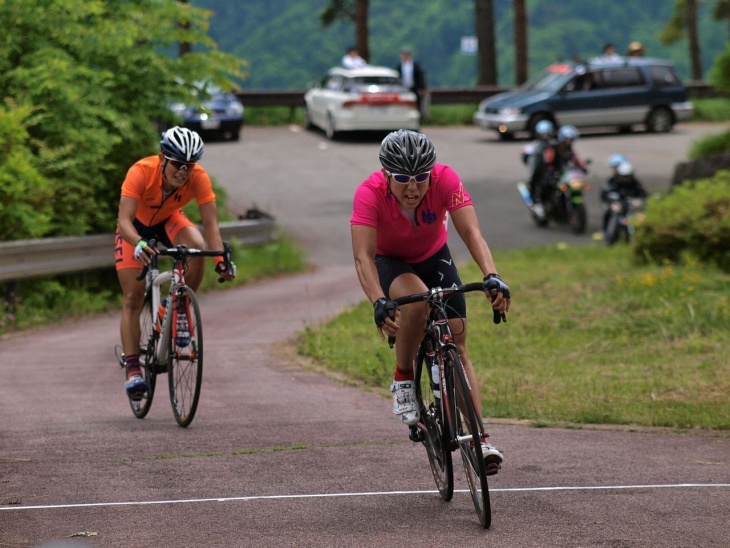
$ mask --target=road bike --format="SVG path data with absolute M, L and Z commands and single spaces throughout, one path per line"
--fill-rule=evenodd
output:
M 140 399 L 130 399 L 130 405 L 135 416 L 141 419 L 148 415 L 155 392 L 157 375 L 167 373 L 170 399 L 174 416 L 178 424 L 184 428 L 190 425 L 196 413 L 201 389 L 204 353 L 202 323 L 198 299 L 191 287 L 186 285 L 185 276 L 189 259 L 196 257 L 223 257 L 227 264 L 231 264 L 231 247 L 224 241 L 224 250 L 202 250 L 180 246 L 157 250 L 159 254 L 152 255 L 151 263 L 144 268 L 137 279 L 145 279 L 145 297 L 140 319 L 140 363 L 142 374 L 148 385 L 148 392 Z M 173 265 L 171 270 L 160 272 L 158 262 L 160 256 L 172 257 Z M 120 365 L 124 368 L 124 354 L 118 345 L 115 350 Z M 161 286 L 170 283 L 166 299 L 161 301 Z M 148 245 L 156 247 L 156 242 L 152 239 Z
M 453 294 L 488 290 L 494 297 L 498 288 L 497 281 L 489 280 L 446 288 L 435 287 L 426 292 L 392 299 L 400 305 L 424 302 L 430 307 L 423 338 L 418 348 L 415 371 L 415 387 L 420 416 L 419 422 L 410 428 L 410 440 L 423 443 L 426 450 L 432 474 L 441 497 L 446 501 L 450 501 L 454 491 L 452 452 L 458 450 L 461 456 L 472 500 L 480 522 L 485 529 L 491 526 L 491 508 L 487 476 L 497 472 L 497 468 L 484 461 L 481 445 L 489 436 L 477 411 L 468 377 L 459 356 L 448 320 L 446 298 Z M 494 310 L 494 323 L 506 322 L 506 315 Z M 394 340 L 391 336 L 388 341 L 392 347 Z

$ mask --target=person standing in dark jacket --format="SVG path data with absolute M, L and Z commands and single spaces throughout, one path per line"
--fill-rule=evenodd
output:
M 419 111 L 423 115 L 422 109 L 423 99 L 426 89 L 426 81 L 425 74 L 419 63 L 414 60 L 412 53 L 409 48 L 402 48 L 400 55 L 400 61 L 395 68 L 398 71 L 405 86 L 415 93 L 417 98 L 417 106 Z

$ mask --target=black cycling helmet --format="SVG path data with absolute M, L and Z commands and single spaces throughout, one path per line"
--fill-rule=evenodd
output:
M 162 133 L 162 139 L 160 143 L 162 153 L 168 157 L 185 162 L 196 162 L 203 156 L 203 142 L 200 136 L 195 132 L 183 127 L 175 126 Z
M 431 140 L 424 135 L 414 131 L 401 129 L 388 134 L 381 143 L 379 155 L 382 166 L 392 173 L 414 175 L 430 171 L 434 166 L 436 159 L 435 148 Z

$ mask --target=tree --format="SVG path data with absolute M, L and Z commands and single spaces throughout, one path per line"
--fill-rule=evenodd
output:
M 514 32 L 515 64 L 515 81 L 518 86 L 526 81 L 528 77 L 528 21 L 525 0 L 513 0 L 514 22 L 513 26 Z
M 715 6 L 713 10 L 713 18 L 718 21 L 725 19 L 727 20 L 730 26 L 730 0 L 717 0 Z
M 369 48 L 368 22 L 369 0 L 330 0 L 330 4 L 324 9 L 320 16 L 321 23 L 325 27 L 332 25 L 336 20 L 342 20 L 354 23 L 355 31 L 355 46 L 358 50 L 359 55 L 367 61 L 370 59 Z
M 0 215 L 0 239 L 84 234 L 114 230 L 120 186 L 128 167 L 139 158 L 158 151 L 159 134 L 152 120 L 174 121 L 167 105 L 174 101 L 189 101 L 195 82 L 206 80 L 232 88 L 234 78 L 244 78 L 243 61 L 219 51 L 207 32 L 211 12 L 172 0 L 3 0 L 0 4 L 0 21 L 9 22 L 0 38 L 0 143 L 10 154 L 0 154 L 0 185 L 18 177 L 30 177 L 49 198 L 42 209 L 38 205 L 38 192 L 3 194 L 3 212 L 31 207 L 43 217 L 21 230 L 8 223 L 12 215 Z M 197 45 L 205 51 L 192 52 L 176 59 L 165 53 L 181 41 Z
M 665 44 L 670 44 L 680 40 L 686 36 L 688 40 L 692 79 L 697 80 L 702 80 L 703 74 L 697 20 L 697 0 L 675 0 L 673 16 L 659 35 L 660 40 Z
M 497 85 L 497 67 L 495 37 L 495 30 L 493 4 L 493 0 L 475 0 L 475 22 L 478 45 L 477 64 L 477 85 Z

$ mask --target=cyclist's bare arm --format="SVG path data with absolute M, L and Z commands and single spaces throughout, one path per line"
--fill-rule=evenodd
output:
M 202 224 L 204 228 L 208 247 L 210 249 L 224 249 L 223 241 L 220 232 L 216 203 L 214 201 L 203 204 L 199 206 Z M 235 268 L 227 268 L 224 270 L 217 270 L 223 280 L 231 281 L 235 276 Z
M 137 212 L 139 201 L 130 197 L 122 196 L 120 200 L 118 219 L 118 226 L 119 232 L 123 239 L 135 247 L 143 240 L 134 225 L 134 220 Z M 156 253 L 155 247 L 145 247 L 144 253 L 136 254 L 135 258 L 143 265 L 149 264 L 151 254 Z
M 455 229 L 467 247 L 472 257 L 479 267 L 485 277 L 491 274 L 498 274 L 497 268 L 488 245 L 481 232 L 477 217 L 473 206 L 465 206 L 451 213 Z M 492 307 L 501 314 L 510 310 L 510 298 L 499 291 L 494 294 L 487 292 L 487 296 L 492 302 Z
M 374 262 L 377 238 L 377 232 L 375 228 L 363 225 L 352 225 L 351 232 L 353 253 L 356 270 L 362 289 L 370 302 L 374 303 L 386 295 L 380 285 L 378 274 Z M 382 339 L 385 334 L 393 337 L 399 328 L 395 320 L 387 317 L 383 326 L 377 328 Z

